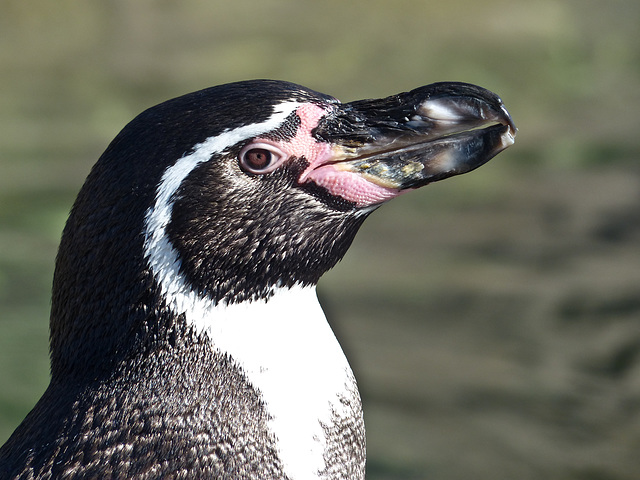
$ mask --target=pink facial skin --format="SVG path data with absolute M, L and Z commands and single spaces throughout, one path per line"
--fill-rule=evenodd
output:
M 353 203 L 360 208 L 382 203 L 402 194 L 400 190 L 383 187 L 370 182 L 356 173 L 351 172 L 336 168 L 335 163 L 345 160 L 340 148 L 316 140 L 310 132 L 318 125 L 320 118 L 327 114 L 327 110 L 315 104 L 307 103 L 297 108 L 296 113 L 302 122 L 295 137 L 287 141 L 276 141 L 256 138 L 256 142 L 268 143 L 278 147 L 289 157 L 303 157 L 309 162 L 309 166 L 300 176 L 298 183 L 312 182 L 324 188 L 332 195 L 341 197 Z

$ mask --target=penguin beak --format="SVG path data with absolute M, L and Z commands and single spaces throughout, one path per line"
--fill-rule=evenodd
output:
M 514 143 L 517 128 L 499 97 L 486 89 L 471 84 L 447 82 L 420 87 L 414 90 L 382 99 L 356 101 L 339 105 L 322 119 L 313 133 L 318 140 L 332 145 L 332 157 L 324 166 L 345 174 L 354 174 L 379 188 L 399 194 L 404 190 L 417 188 L 430 183 L 474 170 Z

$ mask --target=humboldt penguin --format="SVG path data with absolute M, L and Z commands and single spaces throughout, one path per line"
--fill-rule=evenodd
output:
M 1 479 L 273 479 L 363 479 L 365 470 L 365 434 L 360 397 L 354 375 L 318 303 L 315 288 L 320 277 L 344 256 L 363 221 L 384 202 L 427 184 L 475 169 L 514 142 L 516 128 L 498 95 L 469 83 L 436 83 L 385 98 L 342 103 L 333 97 L 283 81 L 253 80 L 212 87 L 165 102 L 141 113 L 117 135 L 92 169 L 70 213 L 56 260 L 50 323 L 51 382 L 45 393 L 0 451 Z

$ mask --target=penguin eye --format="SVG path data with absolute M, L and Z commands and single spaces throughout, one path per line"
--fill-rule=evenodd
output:
M 287 157 L 285 153 L 271 144 L 259 142 L 261 143 L 252 143 L 246 146 L 240 151 L 239 158 L 240 165 L 243 169 L 252 173 L 261 174 L 269 173 L 277 168 Z

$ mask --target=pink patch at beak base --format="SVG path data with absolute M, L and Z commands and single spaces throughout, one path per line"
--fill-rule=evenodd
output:
M 360 175 L 355 173 L 339 169 L 331 164 L 327 164 L 313 169 L 309 169 L 300 177 L 307 181 L 311 181 L 324 188 L 331 194 L 342 198 L 355 204 L 360 208 L 382 203 L 392 199 L 403 193 L 402 191 L 377 185 L 368 181 Z
M 342 198 L 353 203 L 358 207 L 365 207 L 385 202 L 403 193 L 398 190 L 377 185 L 368 181 L 358 174 L 337 168 L 333 163 L 340 154 L 339 149 L 335 150 L 327 143 L 320 142 L 312 136 L 312 131 L 317 125 L 321 117 L 327 114 L 326 109 L 314 104 L 303 104 L 296 109 L 296 113 L 300 119 L 301 123 L 294 138 L 283 141 L 275 141 L 267 139 L 257 139 L 262 141 L 276 145 L 292 157 L 304 157 L 310 164 L 298 179 L 300 183 L 312 182 L 328 191 L 331 195 Z

